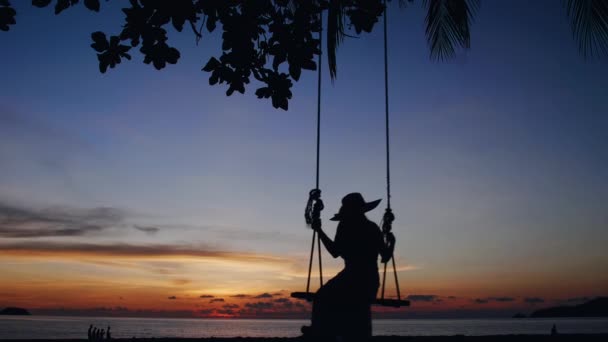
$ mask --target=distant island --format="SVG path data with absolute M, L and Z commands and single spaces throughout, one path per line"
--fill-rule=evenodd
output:
M 0 311 L 0 315 L 31 315 L 31 313 L 26 310 L 26 309 L 14 307 L 8 307 Z
M 549 317 L 608 317 L 608 297 L 600 297 L 582 304 L 573 306 L 561 306 L 537 310 L 529 316 L 534 318 Z

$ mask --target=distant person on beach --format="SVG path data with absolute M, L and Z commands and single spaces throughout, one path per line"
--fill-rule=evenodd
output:
M 91 323 L 90 326 L 89 325 L 87 336 L 88 336 L 88 340 L 92 340 L 92 334 L 93 326 Z
M 106 335 L 106 339 L 110 340 L 111 338 L 111 334 L 110 330 L 111 328 L 109 325 L 107 328 Z
M 334 240 L 330 239 L 320 227 L 314 227 L 328 252 L 335 258 L 342 257 L 345 265 L 344 269 L 320 288 L 316 293 L 313 302 L 311 325 L 302 327 L 302 331 L 305 337 L 334 337 L 338 336 L 360 338 L 371 337 L 372 332 L 371 319 L 371 305 L 375 300 L 379 285 L 378 262 L 379 254 L 384 261 L 390 258 L 394 244 L 394 235 L 388 232 L 386 244 L 380 228 L 366 217 L 365 213 L 376 208 L 380 201 L 366 202 L 360 193 L 352 193 L 345 196 L 342 200 L 342 205 L 339 211 L 331 220 L 339 222 Z
M 103 329 L 102 328 L 99 336 L 100 341 L 101 340 L 103 340 L 105 336 L 105 330 Z
M 93 340 L 97 340 L 98 336 L 98 331 L 97 327 L 94 327 L 91 333 L 91 339 Z
M 558 332 L 555 324 L 553 324 L 551 331 L 551 335 L 558 335 Z

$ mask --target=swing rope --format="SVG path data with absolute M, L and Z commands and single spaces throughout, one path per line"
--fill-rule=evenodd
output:
M 308 293 L 310 289 L 310 283 L 315 246 L 315 239 L 318 246 L 318 254 L 319 272 L 320 286 L 323 286 L 322 257 L 322 249 L 320 235 L 317 234 L 317 229 L 321 227 L 321 223 L 320 214 L 324 207 L 321 197 L 321 190 L 319 189 L 320 159 L 320 133 L 321 111 L 322 65 L 322 29 L 323 15 L 321 10 L 320 15 L 320 21 L 319 40 L 320 52 L 318 58 L 318 71 L 317 94 L 317 105 L 316 146 L 316 176 L 315 189 L 310 191 L 308 200 L 305 211 L 305 219 L 307 224 L 313 228 L 313 234 L 312 239 L 307 282 L 306 291 Z
M 321 98 L 322 66 L 322 47 L 323 39 L 322 41 L 323 31 L 323 16 L 321 10 L 319 21 L 320 25 L 319 36 L 319 44 L 318 69 L 317 105 L 317 133 L 316 156 L 316 189 L 319 189 L 320 150 L 320 134 L 321 112 Z M 317 234 L 318 256 L 320 286 L 323 286 L 322 257 L 322 250 L 320 234 Z M 321 223 L 320 216 L 320 212 L 323 208 L 323 203 L 320 198 L 321 191 L 319 190 L 319 199 L 315 202 L 318 204 L 319 218 L 318 224 L 320 229 Z
M 386 0 L 384 0 L 384 55 L 385 97 L 386 171 L 386 175 L 387 207 L 382 220 L 382 230 L 385 242 L 391 250 L 390 256 L 386 258 L 383 257 L 384 269 L 382 284 L 382 292 L 381 299 L 376 299 L 375 304 L 397 308 L 410 305 L 409 301 L 401 299 L 395 260 L 393 255 L 394 241 L 388 243 L 388 237 L 392 229 L 392 224 L 395 218 L 392 212 L 390 201 L 391 197 L 390 186 L 390 161 L 389 118 L 388 73 L 388 46 L 387 23 L 387 11 Z M 323 285 L 321 246 L 320 234 L 317 234 L 317 230 L 320 229 L 322 224 L 320 214 L 324 207 L 321 197 L 321 190 L 319 189 L 320 153 L 320 132 L 321 110 L 322 62 L 321 58 L 322 52 L 322 26 L 323 16 L 321 11 L 320 19 L 319 43 L 321 47 L 318 59 L 317 110 L 316 171 L 316 188 L 310 191 L 305 211 L 305 215 L 306 225 L 313 227 L 313 232 L 309 262 L 307 285 L 306 292 L 295 292 L 290 295 L 294 298 L 303 299 L 308 301 L 312 301 L 314 296 L 310 291 L 310 282 L 315 249 L 315 240 L 318 245 L 319 260 L 320 287 Z M 386 270 L 389 261 L 392 261 L 393 271 L 395 279 L 397 295 L 397 299 L 385 299 Z
M 391 199 L 390 176 L 390 147 L 389 120 L 389 104 L 388 81 L 388 56 L 387 49 L 388 51 L 387 24 L 387 5 L 386 0 L 384 0 L 384 18 L 383 22 L 384 42 L 384 75 L 385 97 L 385 127 L 386 149 L 386 178 L 387 186 L 386 184 L 387 198 L 387 210 L 391 210 Z
M 392 224 L 395 218 L 391 208 L 391 194 L 390 171 L 390 138 L 389 103 L 388 70 L 388 41 L 387 18 L 387 2 L 384 0 L 383 36 L 384 40 L 384 75 L 385 97 L 385 125 L 386 159 L 386 180 L 387 202 L 387 207 L 384 214 L 382 222 L 382 230 L 386 238 L 392 229 Z M 387 265 L 389 261 L 392 261 L 393 271 L 395 280 L 398 302 L 401 298 L 395 261 L 393 251 L 394 245 L 390 247 L 391 249 L 391 253 L 390 258 L 386 260 L 382 260 L 384 264 L 383 271 L 383 276 L 381 294 L 381 300 L 385 300 L 385 290 Z

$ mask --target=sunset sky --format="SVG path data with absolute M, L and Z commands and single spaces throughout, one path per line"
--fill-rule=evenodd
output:
M 308 305 L 289 298 L 289 292 L 305 290 L 311 232 L 302 218 L 308 192 L 314 185 L 316 94 L 316 73 L 307 71 L 296 85 L 287 113 L 254 96 L 255 83 L 242 95 L 225 96 L 225 86 L 208 86 L 208 74 L 199 71 L 209 58 L 220 54 L 219 33 L 204 36 L 198 47 L 190 30 L 169 37 L 181 52 L 180 62 L 161 71 L 142 63 L 143 56 L 133 51 L 134 60 L 101 75 L 90 37 L 92 31 L 119 32 L 123 19 L 120 1 L 104 2 L 100 15 L 77 6 L 56 17 L 51 8 L 33 8 L 28 1 L 12 1 L 18 12 L 17 25 L 0 35 L 0 307 L 20 306 L 41 314 L 83 314 L 185 317 L 307 317 Z M 394 5 L 389 15 L 393 206 L 395 214 L 396 256 L 402 293 L 413 301 L 410 309 L 378 311 L 378 317 L 505 316 L 608 294 L 608 64 L 604 61 L 585 61 L 576 48 L 561 1 L 483 1 L 472 30 L 472 48 L 446 63 L 431 62 L 424 35 L 424 12 L 418 2 L 401 11 Z M 385 197 L 382 40 L 380 31 L 345 41 L 338 53 L 338 80 L 324 79 L 321 161 L 321 186 L 326 207 L 323 213 L 325 231 L 333 237 L 336 224 L 327 219 L 339 209 L 341 196 L 357 190 L 369 200 Z M 340 271 L 342 264 L 324 253 L 326 278 Z M 386 199 L 369 217 L 379 222 Z

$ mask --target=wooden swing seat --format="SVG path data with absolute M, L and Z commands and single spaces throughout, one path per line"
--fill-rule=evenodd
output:
M 385 299 L 377 298 L 373 304 L 382 306 L 391 307 L 397 308 L 410 306 L 410 301 L 406 300 L 390 299 Z M 305 300 L 312 303 L 315 293 L 309 292 L 294 292 L 290 294 L 292 298 Z

